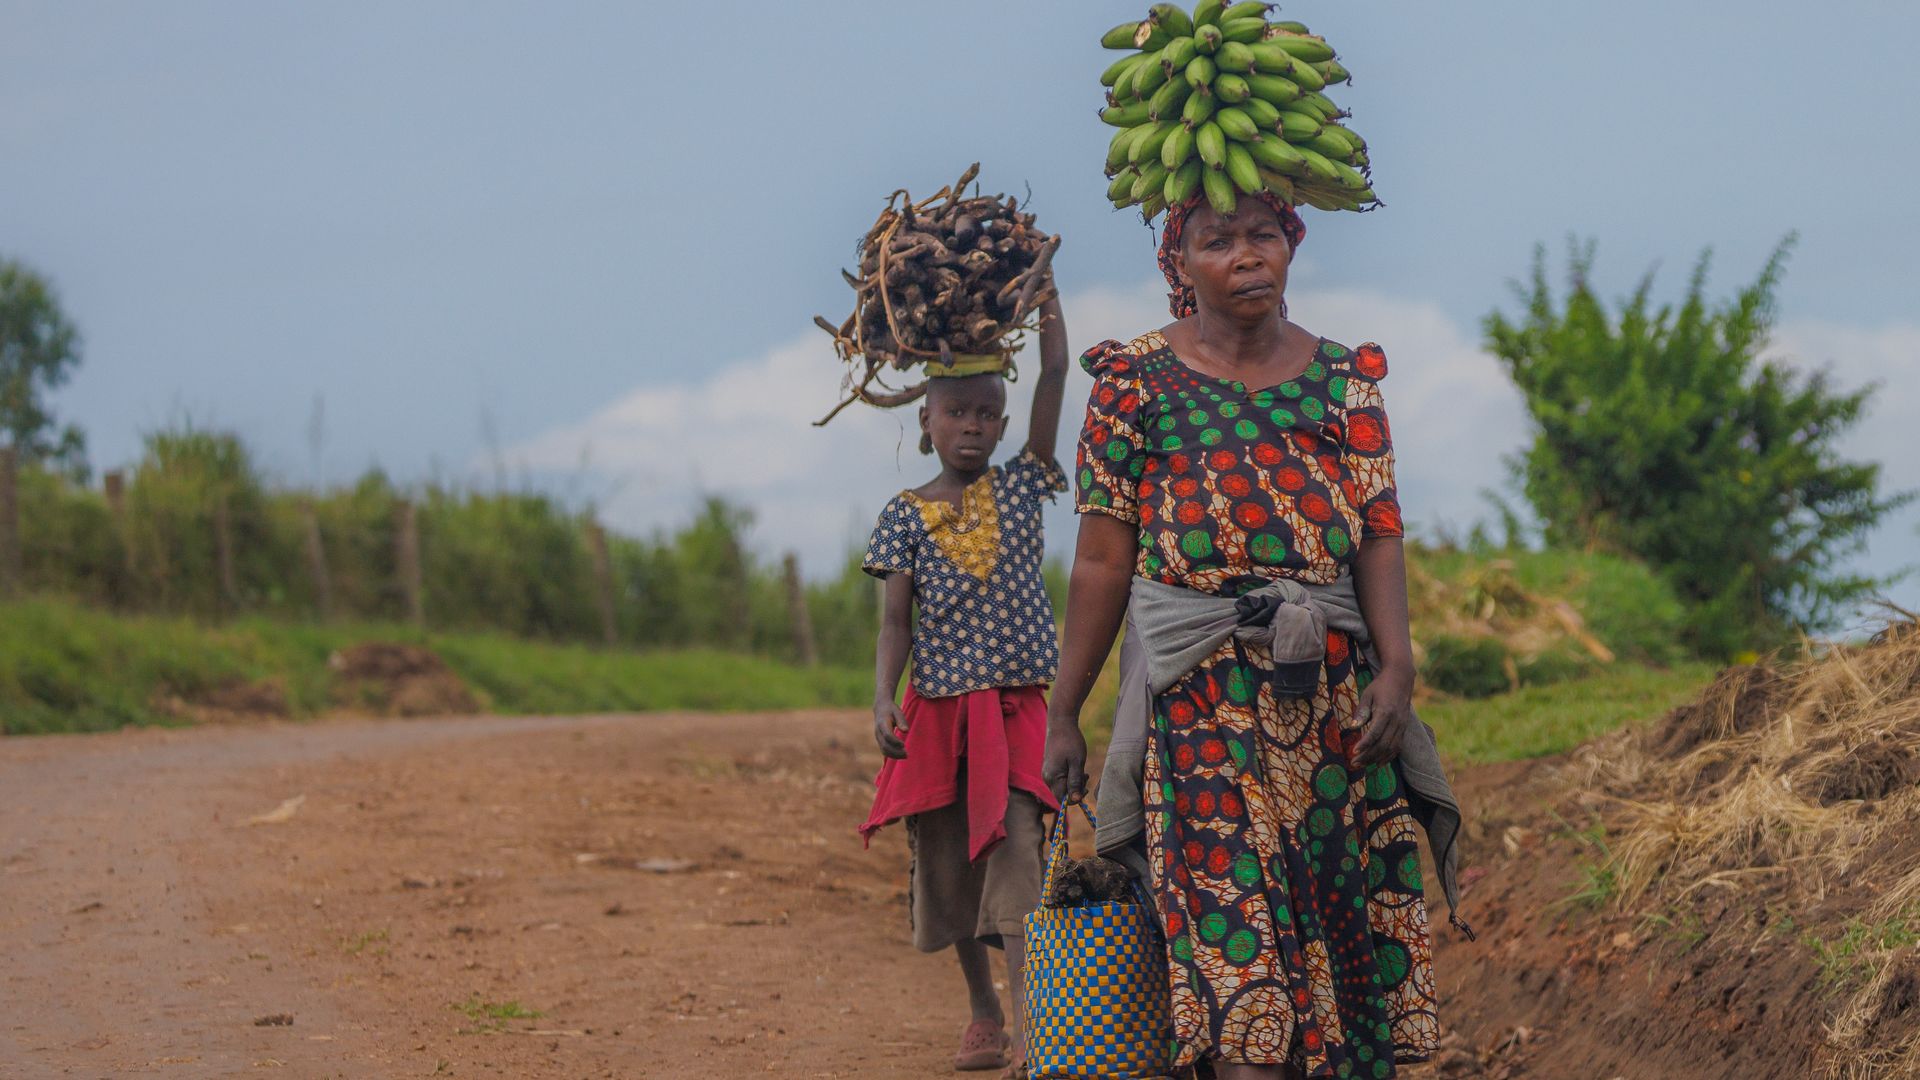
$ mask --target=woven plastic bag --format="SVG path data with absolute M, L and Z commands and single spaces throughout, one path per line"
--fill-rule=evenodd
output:
M 1172 1052 L 1169 970 L 1165 946 L 1150 909 L 1140 902 L 1111 902 L 1064 908 L 1041 907 L 1026 917 L 1026 1037 L 1028 1066 L 1033 1080 L 1098 1077 L 1113 1080 L 1159 1076 L 1169 1072 Z M 1068 832 L 1065 813 L 1056 816 L 1051 833 L 1043 895 L 1051 895 L 1066 858 Z

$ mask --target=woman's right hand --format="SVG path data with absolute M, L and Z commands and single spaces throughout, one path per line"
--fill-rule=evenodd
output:
M 1087 786 L 1086 766 L 1087 746 L 1079 725 L 1079 717 L 1075 716 L 1049 716 L 1044 752 L 1042 777 L 1062 806 L 1079 802 L 1085 798 Z
M 874 718 L 874 733 L 878 746 L 885 757 L 903 761 L 907 756 L 904 740 L 909 725 L 898 703 L 889 697 L 875 701 L 873 712 Z

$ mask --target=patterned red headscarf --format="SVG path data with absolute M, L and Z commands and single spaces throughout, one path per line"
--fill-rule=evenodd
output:
M 1170 287 L 1169 300 L 1170 311 L 1176 319 L 1193 315 L 1196 309 L 1196 299 L 1193 289 L 1180 281 L 1173 256 L 1181 248 L 1185 226 L 1191 213 L 1204 202 L 1204 196 L 1197 194 L 1182 204 L 1168 208 L 1163 226 L 1163 234 L 1158 255 L 1158 263 Z M 1264 190 L 1253 196 L 1273 210 L 1279 218 L 1283 234 L 1292 249 L 1297 250 L 1305 235 L 1305 224 L 1295 210 L 1271 192 Z M 1281 310 L 1284 316 L 1284 299 Z

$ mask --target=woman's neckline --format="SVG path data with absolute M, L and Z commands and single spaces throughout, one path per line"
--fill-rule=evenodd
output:
M 1323 355 L 1329 340 L 1323 336 L 1317 336 L 1315 347 L 1307 362 L 1299 372 L 1263 387 L 1249 387 L 1241 380 L 1213 375 L 1201 370 L 1185 360 L 1173 346 L 1163 329 L 1158 329 L 1151 332 L 1160 338 L 1161 347 L 1176 364 L 1198 378 L 1233 387 L 1236 393 L 1253 393 L 1268 392 L 1301 379 Z

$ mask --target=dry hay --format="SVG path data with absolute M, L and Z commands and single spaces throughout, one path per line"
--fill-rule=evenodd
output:
M 1677 903 L 1702 890 L 1734 890 L 1765 883 L 1810 910 L 1834 892 L 1859 920 L 1909 922 L 1920 907 L 1920 846 L 1913 843 L 1920 820 L 1920 633 L 1901 625 L 1863 645 L 1842 645 L 1727 670 L 1700 697 L 1648 732 L 1593 743 L 1582 753 L 1597 794 L 1617 808 L 1607 821 L 1619 904 L 1625 908 Z M 1834 1080 L 1920 1076 L 1920 953 L 1905 945 L 1861 958 L 1871 977 L 1844 1002 L 1830 1027 L 1823 1067 Z M 1862 885 L 1877 879 L 1888 883 L 1862 900 Z M 1822 917 L 1842 917 L 1832 904 Z

